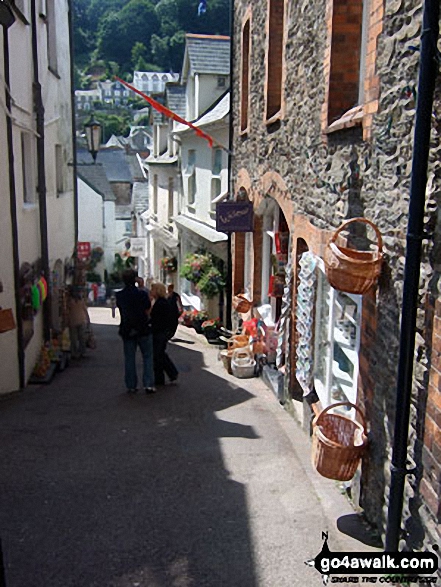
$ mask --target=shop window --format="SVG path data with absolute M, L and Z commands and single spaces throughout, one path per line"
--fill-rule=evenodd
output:
M 241 132 L 245 132 L 248 126 L 249 93 L 250 79 L 250 19 L 248 18 L 244 25 L 242 32 L 242 52 L 241 75 L 241 127 L 240 125 Z
M 279 115 L 282 107 L 283 58 L 284 36 L 284 18 L 285 4 L 284 0 L 268 0 L 268 40 L 266 66 L 267 70 L 266 83 L 266 122 L 272 122 L 275 117 Z
M 329 285 L 325 275 L 323 262 L 318 258 L 317 263 L 317 288 L 316 292 L 313 373 L 315 388 L 323 407 L 342 401 L 357 402 L 357 390 L 359 367 L 359 357 L 362 296 L 337 291 Z
M 369 0 L 355 0 L 348 6 L 347 0 L 334 0 L 332 12 L 332 26 L 330 64 L 329 73 L 328 120 L 328 125 L 338 119 L 345 113 L 363 102 L 363 95 L 365 68 L 365 62 Z
M 23 199 L 24 203 L 33 204 L 36 202 L 36 186 L 35 167 L 33 143 L 33 138 L 31 134 L 27 132 L 21 132 L 21 159 L 22 177 Z

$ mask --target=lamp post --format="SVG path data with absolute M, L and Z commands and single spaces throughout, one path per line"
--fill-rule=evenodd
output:
M 88 151 L 91 153 L 94 163 L 96 163 L 96 159 L 100 146 L 101 142 L 101 138 L 102 126 L 96 119 L 95 121 L 93 114 L 92 114 L 89 120 L 84 126 L 86 137 Z

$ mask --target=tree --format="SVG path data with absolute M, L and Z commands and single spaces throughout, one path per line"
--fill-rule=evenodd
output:
M 144 44 L 140 42 L 136 42 L 133 46 L 131 52 L 131 59 L 132 65 L 135 70 L 144 70 L 138 67 L 137 65 L 140 60 L 147 60 L 147 49 Z

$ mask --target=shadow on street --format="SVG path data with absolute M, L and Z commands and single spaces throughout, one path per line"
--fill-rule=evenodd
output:
M 3 542 L 7 587 L 123 587 L 127 586 L 152 587 L 257 587 L 246 491 L 242 484 L 231 480 L 223 460 L 220 441 L 221 437 L 240 437 L 251 441 L 258 438 L 251 426 L 222 421 L 218 412 L 251 399 L 253 395 L 204 369 L 203 354 L 182 339 L 171 345 L 170 352 L 181 373 L 179 386 L 164 386 L 155 396 L 126 395 L 123 382 L 122 345 L 115 326 L 99 324 L 94 326 L 99 346 L 81 361 L 73 362 L 47 386 L 34 386 L 0 401 L 0 537 Z

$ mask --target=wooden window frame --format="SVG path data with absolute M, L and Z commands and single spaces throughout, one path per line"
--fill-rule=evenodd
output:
M 284 118 L 285 110 L 285 94 L 284 90 L 286 74 L 285 58 L 287 10 L 287 0 L 267 0 L 266 40 L 266 56 L 265 63 L 266 67 L 265 84 L 265 104 L 264 121 L 265 125 L 271 125 L 275 122 Z M 280 27 L 275 21 L 278 3 L 282 5 L 282 22 Z
M 241 67 L 240 104 L 240 135 L 248 134 L 249 126 L 250 94 L 251 76 L 251 53 L 252 41 L 251 37 L 252 23 L 252 16 L 251 7 L 248 7 L 243 20 L 241 35 Z M 247 34 L 248 39 L 246 36 L 246 29 L 248 29 Z

